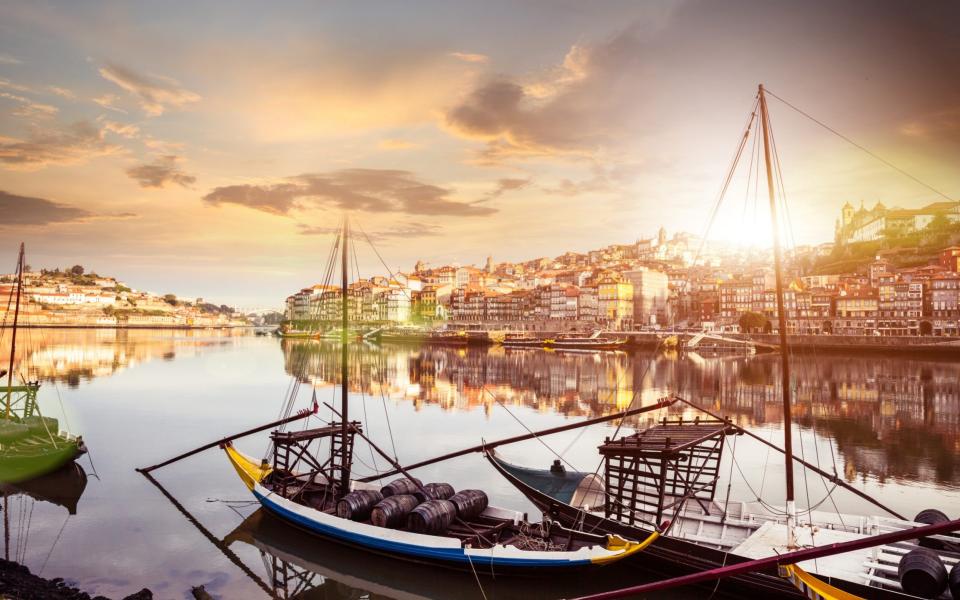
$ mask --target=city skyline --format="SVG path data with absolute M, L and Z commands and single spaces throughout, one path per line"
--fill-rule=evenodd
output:
M 701 233 L 759 83 L 954 198 L 960 176 L 952 166 L 960 162 L 960 96 L 956 6 L 853 2 L 837 7 L 826 4 L 672 2 L 641 5 L 610 2 L 587 10 L 574 3 L 469 5 L 285 5 L 224 13 L 202 2 L 185 10 L 146 6 L 49 4 L 0 4 L 0 234 L 0 250 L 12 266 L 17 242 L 24 240 L 33 266 L 83 265 L 146 290 L 217 298 L 240 306 L 277 305 L 287 293 L 317 280 L 341 212 L 350 211 L 378 243 L 392 269 L 410 270 L 415 262 L 478 264 L 488 255 L 515 262 L 654 237 L 658 228 Z M 797 244 L 831 242 L 835 218 L 845 202 L 916 208 L 943 199 L 799 117 L 776 100 L 771 103 Z M 732 194 L 711 238 L 763 243 L 765 213 L 740 192 Z M 383 272 L 373 255 L 359 256 L 364 276 Z

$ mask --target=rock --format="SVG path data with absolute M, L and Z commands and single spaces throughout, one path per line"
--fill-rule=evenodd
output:
M 213 600 L 213 597 L 206 591 L 204 586 L 202 585 L 195 587 L 191 588 L 191 592 L 196 600 Z
M 47 579 L 31 574 L 28 568 L 15 562 L 0 559 L 0 598 L 14 598 L 18 600 L 111 600 L 102 596 L 97 596 L 93 598 L 88 594 L 67 584 L 62 578 Z M 153 600 L 153 595 L 147 588 L 127 597 L 123 600 Z

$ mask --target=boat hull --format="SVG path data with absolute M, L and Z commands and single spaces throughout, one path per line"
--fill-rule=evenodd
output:
M 0 450 L 0 483 L 20 483 L 52 473 L 73 461 L 86 451 L 81 441 L 77 439 L 69 439 L 56 435 L 55 440 L 45 439 L 38 436 L 33 437 L 13 443 Z
M 567 527 L 579 527 L 585 530 L 613 534 L 636 539 L 650 531 L 642 527 L 633 526 L 585 512 L 530 485 L 515 475 L 514 471 L 530 471 L 521 467 L 516 467 L 497 458 L 492 451 L 484 455 L 494 468 L 547 516 Z M 644 561 L 644 567 L 672 576 L 703 571 L 750 560 L 751 559 L 665 535 L 635 560 Z M 761 593 L 763 598 L 806 598 L 788 579 L 780 577 L 776 569 L 772 569 L 767 572 L 753 572 L 735 576 L 720 582 L 719 592 L 740 597 L 747 593 Z M 862 585 L 824 577 L 824 581 L 851 594 L 874 600 L 900 600 L 912 597 L 895 591 Z M 702 584 L 713 590 L 714 584 Z
M 515 547 L 498 545 L 491 548 L 465 548 L 457 538 L 438 535 L 428 535 L 380 527 L 343 518 L 296 503 L 270 491 L 260 483 L 270 473 L 270 468 L 247 458 L 229 446 L 225 448 L 231 462 L 246 485 L 264 508 L 284 521 L 317 536 L 366 551 L 411 562 L 431 564 L 447 568 L 497 574 L 535 575 L 557 571 L 577 570 L 609 564 L 645 548 L 656 537 L 651 537 L 645 545 L 632 542 L 614 549 L 595 547 L 563 552 L 542 552 L 521 550 Z M 486 513 L 500 510 L 488 508 Z

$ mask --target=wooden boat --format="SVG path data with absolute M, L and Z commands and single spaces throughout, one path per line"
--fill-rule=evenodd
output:
M 0 483 L 18 483 L 53 472 L 71 462 L 86 451 L 82 439 L 60 429 L 58 419 L 42 416 L 37 401 L 39 383 L 28 381 L 15 386 L 13 380 L 18 324 L 23 284 L 24 254 L 24 245 L 21 243 L 16 271 L 17 279 L 15 287 L 16 297 L 6 387 L 0 387 Z
M 380 333 L 379 341 L 384 343 L 444 345 L 463 346 L 468 345 L 469 339 L 467 332 L 461 331 L 428 331 L 418 328 L 394 328 Z
M 512 572 L 526 574 L 600 566 L 612 563 L 643 550 L 658 538 L 654 531 L 640 543 L 615 535 L 589 533 L 571 530 L 550 522 L 528 523 L 521 512 L 489 506 L 485 492 L 467 489 L 456 494 L 448 484 L 425 484 L 408 477 L 380 487 L 351 478 L 354 438 L 358 435 L 395 467 L 403 468 L 364 435 L 360 423 L 348 420 L 349 343 L 341 345 L 341 400 L 336 422 L 323 427 L 292 432 L 276 430 L 271 433 L 272 460 L 255 460 L 237 451 L 230 441 L 220 444 L 243 483 L 262 506 L 285 521 L 318 536 L 378 554 L 457 569 L 476 570 L 475 564 L 494 570 L 496 574 Z M 348 231 L 346 221 L 341 236 L 342 331 L 348 331 L 347 281 Z M 326 454 L 315 447 L 326 444 Z
M 601 335 L 600 330 L 588 336 L 569 334 L 545 338 L 535 337 L 522 334 L 512 334 L 505 336 L 501 344 L 506 347 L 520 347 L 543 348 L 559 350 L 613 350 L 622 349 L 627 343 L 627 339 Z
M 453 597 L 481 600 L 485 597 L 501 600 L 553 600 L 562 594 L 579 593 L 608 588 L 611 576 L 616 581 L 632 582 L 635 569 L 622 564 L 604 570 L 603 582 L 574 573 L 567 577 L 556 576 L 547 581 L 542 578 L 484 578 L 482 588 L 477 586 L 473 574 L 416 565 L 370 554 L 306 534 L 260 508 L 250 515 L 222 540 L 228 547 L 243 543 L 259 551 L 267 585 L 275 593 L 275 597 L 288 599 L 329 598 L 332 591 L 339 589 L 335 597 L 355 597 L 388 598 L 398 600 L 422 600 Z M 486 566 L 477 564 L 478 571 L 483 572 Z
M 558 336 L 552 340 L 547 340 L 547 347 L 553 348 L 559 350 L 571 349 L 578 350 L 615 350 L 622 349 L 627 343 L 627 338 L 604 336 L 598 331 L 589 336 L 566 335 Z
M 773 163 L 765 89 L 760 85 L 757 102 L 741 144 L 745 143 L 758 116 L 762 130 L 773 233 L 777 311 L 779 324 L 784 424 L 785 507 L 763 502 L 733 502 L 715 497 L 720 461 L 727 436 L 748 433 L 722 418 L 666 421 L 624 437 L 606 440 L 599 448 L 603 463 L 603 474 L 534 470 L 506 463 L 492 451 L 485 453 L 492 466 L 548 516 L 569 527 L 639 538 L 651 531 L 665 530 L 663 536 L 643 557 L 689 574 L 707 571 L 723 572 L 725 567 L 795 552 L 799 548 L 824 548 L 847 543 L 864 547 L 824 559 L 795 564 L 781 573 L 776 570 L 744 571 L 727 583 L 743 592 L 774 596 L 890 599 L 940 597 L 946 590 L 948 577 L 960 589 L 960 538 L 948 534 L 878 546 L 869 541 L 881 535 L 949 521 L 948 516 L 936 510 L 923 510 L 911 521 L 886 508 L 893 516 L 853 515 L 810 509 L 799 513 L 795 502 L 792 439 L 792 410 L 790 369 Z M 833 484 L 849 489 L 879 506 L 883 505 L 834 476 L 820 470 Z M 636 588 L 596 595 L 600 598 L 619 598 Z M 669 520 L 669 528 L 656 525 Z
M 545 346 L 545 339 L 524 334 L 507 334 L 500 343 L 506 347 L 529 348 L 541 348 Z

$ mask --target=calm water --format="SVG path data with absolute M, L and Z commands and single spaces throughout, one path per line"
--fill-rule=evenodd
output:
M 305 536 L 258 512 L 222 454 L 215 449 L 154 472 L 175 503 L 135 470 L 216 438 L 277 419 L 296 374 L 300 379 L 298 407 L 306 407 L 313 388 L 321 402 L 332 402 L 338 394 L 337 348 L 226 332 L 102 331 L 26 330 L 19 370 L 45 382 L 40 394 L 40 407 L 83 436 L 91 452 L 80 460 L 89 477 L 74 516 L 62 506 L 21 494 L 9 496 L 10 555 L 47 577 L 63 577 L 91 593 L 118 598 L 147 586 L 160 598 L 190 598 L 189 587 L 201 585 L 220 598 L 268 598 L 262 588 L 281 583 L 283 598 L 423 598 L 482 597 L 472 577 L 373 558 Z M 518 419 L 531 428 L 542 428 L 626 408 L 634 397 L 644 406 L 673 391 L 699 401 L 779 444 L 782 440 L 778 357 L 717 358 L 469 349 L 390 347 L 352 346 L 351 417 L 363 419 L 366 431 L 382 448 L 394 448 L 405 464 L 454 449 L 525 432 Z M 795 367 L 798 452 L 909 516 L 926 507 L 938 507 L 952 516 L 960 515 L 960 365 L 906 357 L 806 356 Z M 730 476 L 732 499 L 782 501 L 783 466 L 780 456 L 741 436 L 736 439 L 736 465 L 725 452 L 717 495 L 725 494 Z M 482 580 L 488 598 L 554 598 L 626 585 L 648 576 L 623 567 L 601 571 L 593 581 L 527 582 Z M 536 512 L 478 456 L 469 456 L 418 471 L 424 479 L 486 489 L 496 504 Z M 598 425 L 545 439 L 580 470 L 597 468 L 596 446 L 614 427 Z M 513 462 L 546 468 L 552 453 L 536 440 L 502 448 L 501 455 Z M 799 504 L 822 504 L 828 489 L 818 476 L 798 480 Z M 356 471 L 365 475 L 386 465 L 358 439 Z M 863 501 L 840 489 L 833 494 L 840 511 L 873 513 Z M 238 440 L 237 447 L 251 455 L 264 454 L 266 434 Z M 664 415 L 661 411 L 627 421 L 627 433 Z M 693 413 L 675 405 L 670 414 Z

